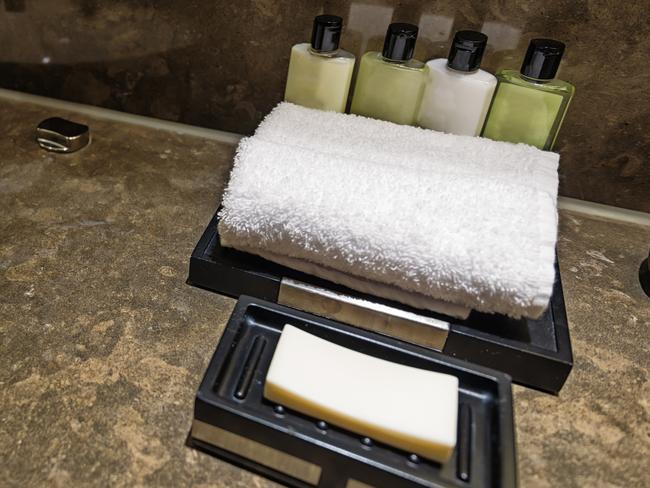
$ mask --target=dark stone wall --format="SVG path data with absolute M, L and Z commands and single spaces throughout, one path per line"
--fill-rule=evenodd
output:
M 530 37 L 554 37 L 567 43 L 567 52 L 558 76 L 577 85 L 577 92 L 555 148 L 561 153 L 561 194 L 650 212 L 650 165 L 645 160 L 650 151 L 650 65 L 650 5 L 638 2 L 568 0 L 532 1 L 514 0 L 300 1 L 278 0 L 199 1 L 93 0 L 5 0 L 0 5 L 0 86 L 139 114 L 242 133 L 250 133 L 262 117 L 282 98 L 290 46 L 308 39 L 313 15 L 324 12 L 342 15 L 347 22 L 342 45 L 357 54 L 380 47 L 386 26 L 391 20 L 418 23 L 421 30 L 416 56 L 423 60 L 446 55 L 453 31 L 466 28 L 485 31 L 491 39 L 483 66 L 490 71 L 519 66 Z

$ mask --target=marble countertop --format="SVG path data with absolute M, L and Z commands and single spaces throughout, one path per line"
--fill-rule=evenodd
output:
M 193 396 L 235 301 L 185 285 L 189 255 L 218 203 L 229 172 L 235 143 L 49 108 L 41 104 L 0 99 L 0 125 L 5 133 L 0 142 L 0 417 L 0 478 L 8 485 L 182 486 L 267 487 L 274 483 L 184 446 L 192 418 Z M 559 254 L 575 358 L 573 371 L 558 397 L 514 386 L 520 487 L 650 486 L 650 340 L 650 303 L 637 282 L 637 269 L 650 243 L 650 227 L 562 211 L 560 223 Z M 93 144 L 76 154 L 58 155 L 41 150 L 32 139 L 37 122 L 55 114 L 90 124 Z

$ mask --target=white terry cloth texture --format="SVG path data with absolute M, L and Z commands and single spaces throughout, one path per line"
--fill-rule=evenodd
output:
M 374 294 L 420 308 L 440 311 L 441 301 L 451 305 L 445 312 L 457 316 L 467 314 L 467 309 L 538 318 L 547 306 L 553 289 L 557 219 L 558 155 L 528 146 L 447 134 L 357 116 L 325 112 L 281 102 L 266 118 L 253 136 L 239 143 L 231 178 L 223 198 L 219 227 L 221 243 L 368 293 L 373 284 L 379 285 Z

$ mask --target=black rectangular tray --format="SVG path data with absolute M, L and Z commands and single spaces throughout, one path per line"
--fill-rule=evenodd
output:
M 556 281 L 550 305 L 540 319 L 513 319 L 503 315 L 472 312 L 467 319 L 462 320 L 410 307 L 399 303 L 358 292 L 342 286 L 265 260 L 257 256 L 221 246 L 217 229 L 218 217 L 216 212 L 192 254 L 190 261 L 188 284 L 236 298 L 243 294 L 277 303 L 282 278 L 289 278 L 306 283 L 423 316 L 440 319 L 449 323 L 449 332 L 442 351 L 446 355 L 462 359 L 507 373 L 516 383 L 557 395 L 564 384 L 573 365 L 573 359 L 559 269 L 556 263 Z
M 288 485 L 298 487 L 358 488 L 377 487 L 516 487 L 516 459 L 510 377 L 504 374 L 448 357 L 434 351 L 252 297 L 242 296 L 237 303 L 203 379 L 196 397 L 192 430 L 188 440 L 190 445 Z M 457 446 L 450 461 L 442 464 L 416 457 L 409 453 L 369 440 L 337 427 L 319 424 L 319 420 L 277 406 L 263 398 L 264 380 L 282 329 L 287 323 L 329 341 L 360 352 L 405 365 L 454 375 L 459 378 L 459 425 Z

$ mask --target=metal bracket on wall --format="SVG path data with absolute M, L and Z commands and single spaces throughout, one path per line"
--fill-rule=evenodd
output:
M 373 331 L 411 343 L 441 351 L 444 347 L 449 331 L 449 323 L 444 321 L 354 297 L 287 278 L 282 278 L 277 301 L 280 304 L 352 325 L 364 329 Z

